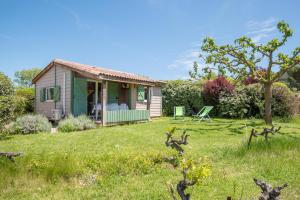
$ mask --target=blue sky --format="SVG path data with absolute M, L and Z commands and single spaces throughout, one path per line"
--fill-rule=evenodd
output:
M 193 61 L 197 60 L 202 39 L 206 36 L 214 37 L 218 43 L 227 43 L 242 35 L 246 35 L 253 38 L 257 43 L 262 42 L 276 36 L 276 22 L 280 20 L 286 20 L 294 30 L 294 37 L 290 39 L 283 51 L 289 52 L 300 44 L 300 15 L 299 11 L 300 1 L 272 1 L 250 0 L 246 1 L 238 0 L 212 0 L 208 1 L 192 0 L 78 0 L 28 0 L 24 1 L 14 0 L 0 0 L 0 70 L 11 77 L 17 70 L 34 67 L 45 67 L 53 58 L 58 58 L 73 61 L 146 75 L 156 79 L 175 79 L 188 77 L 188 71 L 192 66 Z

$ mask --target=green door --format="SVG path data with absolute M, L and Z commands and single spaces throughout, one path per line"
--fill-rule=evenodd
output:
M 119 84 L 114 82 L 109 82 L 108 85 L 108 104 L 114 103 L 118 103 L 119 95 Z
M 87 80 L 84 78 L 80 78 L 74 77 L 73 88 L 73 115 L 76 116 L 83 114 L 87 114 Z

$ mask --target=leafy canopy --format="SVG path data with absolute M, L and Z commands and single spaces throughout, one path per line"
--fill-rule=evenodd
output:
M 300 47 L 295 48 L 291 55 L 288 55 L 278 51 L 286 42 L 288 38 L 292 36 L 293 32 L 287 23 L 282 21 L 277 24 L 278 29 L 282 36 L 281 40 L 276 38 L 271 40 L 264 45 L 253 42 L 251 38 L 244 36 L 235 40 L 233 45 L 225 44 L 227 45 L 217 45 L 213 38 L 208 37 L 204 39 L 201 49 L 206 54 L 205 59 L 206 64 L 211 64 L 218 68 L 219 72 L 225 70 L 240 79 L 247 77 L 249 75 L 257 80 L 262 84 L 277 82 L 282 75 L 300 63 Z M 262 74 L 261 71 L 260 66 L 265 66 L 266 72 Z M 279 70 L 275 72 L 271 69 L 278 65 Z M 209 69 L 211 67 L 206 67 L 205 70 Z
M 39 68 L 33 68 L 29 69 L 26 69 L 15 72 L 15 75 L 16 79 L 14 80 L 19 86 L 24 87 L 32 87 L 32 80 L 39 72 L 40 74 L 41 69 Z

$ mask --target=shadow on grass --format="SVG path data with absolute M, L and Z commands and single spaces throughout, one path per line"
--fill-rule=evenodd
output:
M 222 155 L 220 156 L 224 158 L 231 157 L 243 157 L 249 155 L 255 154 L 270 153 L 281 153 L 284 151 L 297 149 L 300 150 L 300 138 L 295 136 L 283 136 L 281 135 L 276 137 L 276 136 L 270 138 L 268 143 L 262 138 L 257 138 L 253 141 L 252 142 L 250 146 L 248 148 L 247 142 L 242 144 L 237 147 L 227 147 L 222 150 Z
M 8 140 L 12 138 L 12 136 L 4 134 L 0 134 L 0 141 Z

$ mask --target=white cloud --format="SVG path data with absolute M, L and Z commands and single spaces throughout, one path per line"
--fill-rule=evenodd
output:
M 77 28 L 82 29 L 91 29 L 92 27 L 88 24 L 84 22 L 83 21 L 79 15 L 76 11 L 72 9 L 68 6 L 65 5 L 60 2 L 56 1 L 53 1 L 54 5 L 59 8 L 65 11 L 72 19 Z
M 248 24 L 246 24 L 249 29 L 261 29 L 273 26 L 276 21 L 278 21 L 273 17 L 271 17 L 265 20 L 261 21 L 259 21 L 251 20 L 246 23 Z
M 246 23 L 246 27 L 249 31 L 245 34 L 250 36 L 254 42 L 258 43 L 262 41 L 262 39 L 267 38 L 271 35 L 276 31 L 276 24 L 275 24 L 277 20 L 273 17 L 271 17 L 267 19 L 262 21 L 257 21 L 251 20 Z
M 175 60 L 169 65 L 168 66 L 169 69 L 177 69 L 182 68 L 180 69 L 190 70 L 193 66 L 194 61 L 197 61 L 199 56 L 199 51 L 195 49 L 190 49 L 186 51 L 178 56 L 179 57 Z

